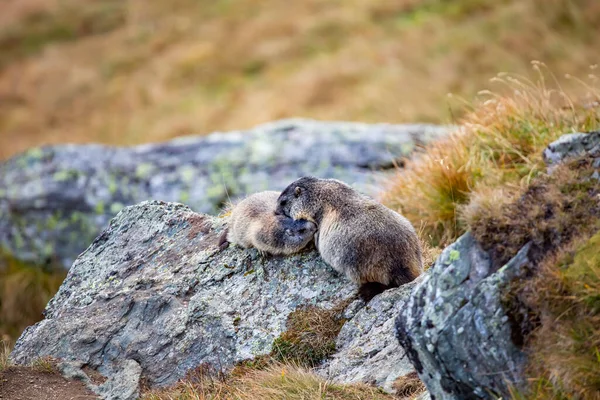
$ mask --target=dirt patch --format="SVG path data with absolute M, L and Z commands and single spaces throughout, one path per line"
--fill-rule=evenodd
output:
M 100 398 L 88 389 L 83 382 L 74 380 L 67 380 L 58 373 L 50 372 L 44 372 L 28 367 L 10 367 L 0 373 L 0 399 L 5 400 L 73 400 L 96 399 Z

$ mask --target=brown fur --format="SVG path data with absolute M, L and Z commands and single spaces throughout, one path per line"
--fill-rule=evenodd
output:
M 317 229 L 314 223 L 303 220 L 296 221 L 283 215 L 276 215 L 275 210 L 279 193 L 271 190 L 250 195 L 232 208 L 228 228 L 223 234 L 219 242 L 221 249 L 228 242 L 234 243 L 245 248 L 254 248 L 265 253 L 286 255 L 298 252 L 308 245 Z
M 315 236 L 315 242 L 320 253 L 324 260 L 335 269 L 346 274 L 349 278 L 362 286 L 363 297 L 368 299 L 378 292 L 390 287 L 394 287 L 413 281 L 422 271 L 422 253 L 419 240 L 413 227 L 407 219 L 372 199 L 359 193 L 344 183 L 336 180 L 305 177 L 294 182 L 283 191 L 278 200 L 277 212 L 294 218 L 302 217 L 317 224 L 319 230 Z

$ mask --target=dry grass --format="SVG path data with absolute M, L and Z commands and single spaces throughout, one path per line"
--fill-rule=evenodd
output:
M 489 253 L 496 268 L 506 264 L 527 242 L 532 242 L 533 248 L 530 257 L 537 261 L 548 254 L 576 237 L 592 233 L 597 229 L 596 222 L 600 220 L 600 182 L 590 178 L 594 171 L 592 158 L 584 158 L 561 165 L 550 175 L 542 175 L 534 179 L 523 193 L 517 197 L 517 192 L 506 197 L 515 199 L 511 202 L 477 201 L 466 206 L 465 216 L 474 236 Z
M 528 256 L 532 267 L 528 278 L 514 283 L 507 300 L 508 309 L 516 323 L 513 327 L 514 337 L 524 344 L 530 358 L 527 373 L 530 383 L 526 392 L 513 391 L 514 399 L 562 399 L 575 398 L 597 400 L 600 396 L 600 260 L 598 253 L 600 241 L 600 181 L 590 178 L 595 170 L 593 157 L 583 157 L 560 164 L 548 175 L 542 172 L 523 188 L 499 188 L 485 192 L 478 192 L 464 209 L 463 214 L 474 236 L 489 253 L 496 268 L 502 266 L 527 243 L 532 243 Z
M 358 400 L 393 400 L 392 396 L 383 393 L 377 389 L 366 385 L 345 385 L 335 384 L 325 380 L 309 370 L 290 364 L 279 364 L 275 363 L 263 370 L 252 370 L 241 376 L 219 380 L 206 375 L 202 372 L 194 374 L 174 387 L 169 389 L 149 391 L 142 396 L 143 400 L 209 400 L 231 400 L 235 399 L 246 400 L 279 400 L 283 399 L 296 400 L 310 400 L 314 399 L 341 400 L 353 399 Z
M 56 292 L 66 276 L 66 270 L 50 268 L 46 269 L 39 266 L 32 266 L 21 263 L 0 253 L 0 339 L 12 342 L 17 338 L 24 328 L 42 319 L 42 312 L 48 302 Z
M 524 394 L 515 391 L 514 398 L 541 399 L 598 399 L 600 369 L 599 286 L 600 267 L 597 263 L 597 238 L 578 250 L 571 263 L 559 261 L 569 249 L 569 243 L 585 241 L 600 228 L 600 182 L 590 178 L 594 170 L 592 158 L 583 158 L 564 163 L 547 176 L 541 153 L 550 142 L 567 133 L 595 130 L 600 127 L 600 92 L 594 75 L 584 82 L 578 92 L 568 92 L 537 62 L 533 66 L 539 73 L 536 82 L 504 75 L 495 80 L 504 87 L 503 95 L 484 91 L 485 101 L 479 103 L 464 117 L 460 130 L 446 140 L 427 148 L 419 158 L 409 161 L 393 180 L 383 200 L 407 216 L 421 231 L 421 236 L 434 245 L 443 246 L 468 229 L 491 255 L 495 268 L 500 267 L 528 242 L 533 243 L 529 256 L 535 269 L 533 277 L 512 290 L 507 306 L 514 318 L 514 340 L 523 340 L 532 357 L 528 373 L 531 384 Z
M 296 116 L 379 122 L 447 121 L 461 114 L 456 102 L 445 97 L 448 92 L 470 99 L 499 69 L 526 74 L 531 58 L 542 59 L 556 72 L 583 75 L 596 60 L 596 44 L 600 38 L 600 11 L 596 0 L 461 0 L 450 2 L 434 0 L 404 0 L 391 3 L 385 0 L 332 2 L 325 0 L 294 2 L 244 0 L 233 3 L 223 0 L 201 3 L 191 0 L 163 1 L 117 0 L 5 0 L 0 18 L 0 43 L 2 47 L 0 78 L 0 160 L 34 145 L 63 142 L 95 142 L 125 144 L 162 140 L 185 134 L 244 128 L 273 119 Z
M 11 348 L 8 342 L 4 340 L 0 340 L 0 372 L 1 372 L 8 368 L 11 364 L 9 357 L 11 350 Z
M 393 388 L 395 389 L 397 397 L 403 399 L 407 398 L 412 399 L 416 397 L 426 391 L 426 387 L 424 383 L 419 379 L 417 372 L 414 372 L 398 378 L 393 384 Z
M 281 362 L 291 363 L 305 367 L 315 367 L 335 351 L 335 340 L 345 321 L 340 315 L 347 304 L 347 301 L 332 310 L 323 309 L 315 306 L 308 306 L 300 308 L 289 314 L 286 326 L 286 331 L 274 341 L 271 357 Z
M 407 162 L 404 168 L 391 181 L 387 192 L 382 199 L 387 205 L 400 211 L 416 226 L 421 227 L 425 238 L 435 245 L 446 245 L 467 229 L 469 215 L 463 215 L 465 207 L 473 199 L 481 203 L 491 192 L 502 185 L 509 191 L 515 187 L 526 186 L 530 180 L 543 170 L 542 151 L 552 141 L 566 133 L 578 131 L 583 132 L 600 128 L 600 109 L 596 103 L 600 98 L 600 93 L 595 76 L 590 75 L 588 83 L 580 82 L 581 87 L 579 92 L 563 92 L 558 81 L 546 82 L 552 77 L 540 63 L 534 63 L 534 68 L 539 74 L 535 81 L 503 75 L 493 80 L 501 85 L 500 94 L 487 91 L 482 93 L 484 99 L 475 105 L 473 110 L 464 117 L 460 129 L 444 141 L 428 147 L 420 157 Z M 586 96 L 575 96 L 582 92 Z
M 48 373 L 52 374 L 59 373 L 56 366 L 56 361 L 50 357 L 41 357 L 35 359 L 29 366 L 34 370 L 39 372 Z
M 539 327 L 530 335 L 528 348 L 530 355 L 528 374 L 532 379 L 527 399 L 559 399 L 576 398 L 594 400 L 600 399 L 600 258 L 597 253 L 600 243 L 600 232 L 590 238 L 589 235 L 580 237 L 559 249 L 539 266 L 536 276 L 524 284 L 520 289 L 528 307 L 536 311 L 540 319 Z

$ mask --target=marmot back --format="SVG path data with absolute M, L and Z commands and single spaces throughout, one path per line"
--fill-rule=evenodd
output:
M 227 234 L 227 241 L 245 248 L 253 247 L 262 252 L 273 254 L 293 254 L 303 249 L 312 240 L 317 228 L 314 223 L 304 220 L 296 221 L 284 215 L 275 215 L 276 204 L 280 193 L 273 191 L 266 191 L 251 195 L 234 206 L 231 212 Z
M 302 218 L 314 222 L 319 228 L 314 240 L 323 259 L 336 270 L 345 274 L 352 280 L 361 285 L 361 295 L 368 300 L 376 294 L 390 287 L 396 287 L 414 280 L 422 271 L 422 252 L 417 235 L 413 227 L 407 219 L 371 198 L 361 194 L 341 181 L 308 177 L 303 177 L 292 183 L 283 191 L 278 200 L 277 212 L 298 219 Z

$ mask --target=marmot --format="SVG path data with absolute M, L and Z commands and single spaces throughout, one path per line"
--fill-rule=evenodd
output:
M 415 229 L 407 219 L 371 198 L 359 193 L 348 185 L 338 180 L 303 177 L 293 182 L 283 191 L 278 199 L 277 213 L 297 219 L 304 219 L 316 223 L 318 231 L 315 235 L 315 244 L 325 262 L 360 285 L 359 293 L 363 299 L 368 300 L 385 289 L 402 285 L 415 279 L 422 271 L 422 251 Z
M 233 207 L 227 228 L 221 236 L 219 244 L 221 248 L 226 247 L 227 242 L 233 243 L 245 248 L 255 247 L 259 252 L 277 255 L 286 255 L 298 252 L 304 248 L 312 240 L 317 228 L 315 223 L 304 220 L 297 220 L 281 215 L 275 215 L 277 200 L 280 193 L 273 191 L 264 191 L 252 195 L 246 198 Z

